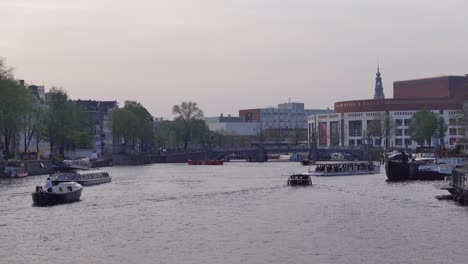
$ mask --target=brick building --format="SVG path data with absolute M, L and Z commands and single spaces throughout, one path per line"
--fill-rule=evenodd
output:
M 376 146 L 402 148 L 414 148 L 420 145 L 409 137 L 408 130 L 413 114 L 419 110 L 428 109 L 444 119 L 449 128 L 443 141 L 446 146 L 453 147 L 458 140 L 465 138 L 465 128 L 462 121 L 464 115 L 462 109 L 468 93 L 468 76 L 446 76 L 393 82 L 394 99 L 386 99 L 381 96 L 374 96 L 375 99 L 335 102 L 335 114 L 309 115 L 308 126 L 309 141 L 316 137 L 320 146 L 329 146 L 333 145 L 352 146 L 363 144 L 365 138 Z M 387 125 L 391 129 L 385 138 L 373 136 L 369 140 L 367 132 L 370 126 L 376 122 L 382 122 L 383 118 L 392 122 Z M 376 94 L 383 94 L 383 90 L 377 90 L 380 73 L 378 69 L 376 81 Z

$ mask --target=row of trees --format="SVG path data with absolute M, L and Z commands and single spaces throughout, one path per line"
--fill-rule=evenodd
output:
M 54 87 L 50 91 L 45 102 L 33 95 L 27 87 L 22 82 L 18 82 L 14 77 L 12 68 L 6 66 L 5 61 L 0 57 L 0 142 L 3 146 L 4 154 L 7 158 L 17 152 L 16 146 L 21 143 L 23 148 L 23 152 L 28 152 L 34 139 L 36 152 L 39 153 L 39 143 L 44 140 L 50 142 L 50 152 L 63 155 L 67 145 L 73 145 L 77 147 L 85 148 L 90 146 L 92 142 L 92 137 L 89 133 L 89 127 L 84 126 L 79 114 L 81 110 L 71 100 L 63 89 Z M 23 142 L 17 142 L 21 138 Z
M 153 134 L 154 127 L 153 118 L 149 113 L 140 103 L 132 101 L 126 101 L 124 107 L 115 110 L 112 114 L 112 132 L 114 136 L 123 140 L 123 149 L 124 153 L 130 146 L 130 150 L 143 151 L 149 151 L 152 145 L 154 133 Z

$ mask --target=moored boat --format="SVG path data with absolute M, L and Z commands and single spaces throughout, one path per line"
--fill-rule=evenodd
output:
M 453 199 L 458 202 L 462 204 L 467 204 L 468 202 L 468 169 L 465 164 L 465 167 L 463 167 L 455 168 L 450 179 L 450 182 L 449 187 L 452 187 L 446 189 L 453 195 Z
M 414 158 L 403 152 L 401 153 L 397 153 L 390 155 L 386 163 L 385 164 L 386 174 L 389 181 L 406 181 L 411 180 L 434 181 L 443 181 L 445 178 L 450 176 L 454 168 L 463 164 L 465 158 L 444 158 L 436 159 L 433 153 L 427 152 L 419 152 L 414 155 Z
M 223 165 L 224 163 L 224 161 L 222 160 L 188 160 L 188 165 Z
M 380 173 L 380 163 L 372 161 L 326 161 L 324 162 L 316 162 L 316 166 L 314 170 L 309 170 L 309 175 L 314 176 L 342 176 L 359 175 L 376 174 Z
M 79 184 L 75 182 L 63 182 L 53 186 L 50 188 L 44 189 L 40 186 L 36 186 L 36 192 L 32 193 L 32 197 L 34 205 L 41 206 L 47 206 L 74 202 L 80 200 L 81 195 L 83 187 Z
M 22 167 L 10 166 L 6 165 L 8 166 L 5 166 L 4 173 L 6 175 L 9 177 L 24 177 L 28 176 L 28 172 L 27 172 L 26 168 Z
M 80 158 L 76 159 L 70 159 L 64 160 L 60 162 L 53 162 L 53 167 L 56 172 L 62 172 L 78 170 L 86 170 L 91 169 L 91 163 L 89 159 L 85 158 Z
M 290 175 L 287 181 L 287 184 L 291 186 L 297 186 L 304 185 L 302 186 L 308 185 L 312 185 L 312 181 L 309 175 L 305 174 L 292 174 L 294 175 Z
M 107 171 L 102 170 L 98 169 L 93 169 L 89 170 L 79 170 L 63 172 L 58 172 L 50 175 L 50 179 L 53 184 L 57 184 L 65 182 L 76 182 L 84 186 L 87 186 L 100 184 L 110 182 L 112 179 Z

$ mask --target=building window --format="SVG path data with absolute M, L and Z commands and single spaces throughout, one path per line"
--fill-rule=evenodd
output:
M 456 138 L 450 138 L 450 139 L 449 143 L 450 141 L 450 145 L 454 145 L 456 142 Z
M 459 128 L 458 131 L 458 135 L 465 135 L 465 129 L 463 128 Z
M 354 139 L 350 139 L 349 142 L 349 146 L 355 146 L 355 140 Z
M 381 146 L 381 139 L 377 138 L 376 140 L 375 138 L 374 144 L 375 142 L 375 146 Z
M 359 139 L 357 140 L 356 141 L 356 145 L 358 146 L 362 145 L 362 141 L 363 140 Z
M 449 135 L 456 135 L 457 133 L 457 132 L 456 128 L 450 128 L 449 131 Z
M 457 124 L 457 119 L 455 118 L 450 118 L 449 121 L 449 125 L 454 126 L 458 125 Z
M 409 136 L 409 132 L 408 129 L 404 129 L 404 135 Z
M 403 121 L 404 120 L 400 119 L 395 119 L 396 126 L 402 126 L 403 124 L 402 120 Z
M 396 129 L 395 134 L 397 136 L 403 136 L 403 129 Z
M 402 146 L 403 144 L 403 139 L 395 139 L 395 142 L 396 146 Z
M 412 145 L 411 139 L 404 139 L 404 142 L 405 146 L 409 146 Z
M 404 119 L 404 125 L 406 126 L 410 126 L 411 122 L 411 119 Z
M 362 136 L 362 121 L 358 120 L 360 121 L 349 121 L 349 136 Z

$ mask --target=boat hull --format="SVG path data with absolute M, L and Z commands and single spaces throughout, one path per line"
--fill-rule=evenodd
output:
M 224 161 L 222 160 L 189 160 L 188 163 L 188 165 L 223 165 L 224 163 Z
M 429 171 L 419 170 L 419 164 L 412 162 L 406 162 L 394 161 L 390 160 L 386 162 L 385 167 L 386 173 L 388 180 L 393 182 L 404 181 L 416 180 L 425 181 L 443 181 L 448 174 L 441 173 L 437 171 Z
M 70 203 L 72 202 L 79 201 L 81 196 L 82 190 L 82 188 L 79 189 L 72 192 L 64 193 L 59 193 L 43 192 L 43 191 L 32 193 L 33 204 L 37 206 L 48 206 L 60 204 Z

